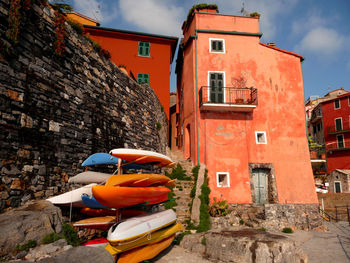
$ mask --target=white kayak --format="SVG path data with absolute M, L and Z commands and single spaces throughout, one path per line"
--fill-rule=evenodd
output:
M 60 195 L 49 198 L 47 200 L 56 205 L 68 206 L 71 205 L 74 207 L 85 207 L 81 198 L 82 194 L 86 194 L 90 196 L 92 196 L 92 186 L 97 185 L 96 183 L 92 183 L 92 184 L 87 185 L 77 189 L 61 194 Z
M 91 171 L 87 171 L 78 174 L 70 178 L 69 177 L 68 183 L 88 184 L 94 183 L 101 184 L 105 183 L 112 175 L 113 174 L 109 174 L 98 172 Z
M 176 222 L 176 213 L 171 209 L 167 210 L 150 214 L 133 217 L 115 224 L 109 229 L 108 233 L 107 240 L 111 242 L 121 242 L 131 240 L 140 237 L 144 236 L 150 233 L 165 227 Z

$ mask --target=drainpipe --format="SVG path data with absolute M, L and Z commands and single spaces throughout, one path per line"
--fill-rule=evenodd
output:
M 196 28 L 194 37 L 195 39 L 195 73 L 196 97 L 196 128 L 197 146 L 197 165 L 200 165 L 200 161 L 199 146 L 199 125 L 198 110 L 199 106 L 198 99 L 198 86 L 197 67 L 197 41 L 198 35 L 197 30 Z

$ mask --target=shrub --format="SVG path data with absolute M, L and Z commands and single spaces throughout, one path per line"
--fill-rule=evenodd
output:
M 208 185 L 207 170 L 206 171 L 204 177 L 204 181 L 201 187 L 201 194 L 199 197 L 201 201 L 200 208 L 200 222 L 197 228 L 197 232 L 205 232 L 209 230 L 210 228 L 210 218 L 208 204 L 209 206 L 209 199 L 210 189 Z
M 175 200 L 171 200 L 174 199 L 175 195 L 175 193 L 171 191 L 171 192 L 168 193 L 168 199 L 169 201 L 164 204 L 164 206 L 166 209 L 170 209 L 175 207 L 176 205 L 177 207 L 177 204 Z
M 64 223 L 63 226 L 63 233 L 64 237 L 69 245 L 75 246 L 79 246 L 81 242 L 80 241 L 76 232 L 73 227 L 69 224 L 68 223 Z
M 294 232 L 290 227 L 286 227 L 282 229 L 282 232 L 285 233 L 293 233 Z
M 19 252 L 22 251 L 29 251 L 30 248 L 33 248 L 37 246 L 37 241 L 33 240 L 29 240 L 28 242 L 22 245 L 17 245 L 17 248 L 16 246 L 15 251 Z
M 250 13 L 250 17 L 259 17 L 260 19 L 260 16 L 262 15 L 257 12 L 252 12 L 254 13 Z
M 53 232 L 45 236 L 44 237 L 42 240 L 42 244 L 47 244 L 52 243 L 60 239 L 62 239 L 62 236 L 61 236 L 56 233 Z
M 231 211 L 229 208 L 228 204 L 226 200 L 219 201 L 218 202 L 214 196 L 214 203 L 210 205 L 209 210 L 209 214 L 214 217 L 217 217 L 224 216 L 230 213 Z
M 240 219 L 239 223 L 240 225 L 244 225 L 245 223 L 243 219 Z
M 84 32 L 84 28 L 82 24 L 78 22 L 68 19 L 67 21 L 70 26 L 80 35 L 83 35 Z
M 205 246 L 206 244 L 206 237 L 204 236 L 201 241 L 201 244 Z
M 173 168 L 171 173 L 166 172 L 166 176 L 167 176 L 172 179 L 176 179 L 186 181 L 192 180 L 191 179 L 190 177 L 186 175 L 186 171 L 184 170 L 180 164 L 176 164 L 178 165 L 174 168 Z
M 157 130 L 160 130 L 162 127 L 162 125 L 158 122 L 157 121 L 156 126 Z
M 257 230 L 259 230 L 265 232 L 266 232 L 266 228 L 264 227 L 262 227 Z
M 192 15 L 196 9 L 214 9 L 218 11 L 218 6 L 215 4 L 211 4 L 201 3 L 199 4 L 193 5 L 191 9 L 190 9 L 188 13 L 186 22 L 191 20 Z

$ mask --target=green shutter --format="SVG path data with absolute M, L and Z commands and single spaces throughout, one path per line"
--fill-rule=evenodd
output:
M 150 54 L 150 43 L 148 42 L 139 42 L 139 46 L 138 53 L 139 56 L 149 56 Z
M 149 84 L 149 74 L 145 73 L 138 73 L 137 76 L 137 82 L 140 84 L 145 83 Z

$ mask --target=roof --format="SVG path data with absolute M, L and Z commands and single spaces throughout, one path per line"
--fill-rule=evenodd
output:
M 74 11 L 66 11 L 63 13 L 68 14 L 74 14 L 83 18 L 97 24 L 98 26 L 99 24 L 99 22 L 98 21 L 93 19 L 89 17 Z
M 337 171 L 346 175 L 350 175 L 350 170 L 348 169 L 335 169 L 335 171 Z
M 84 28 L 97 30 L 111 32 L 119 33 L 129 35 L 142 36 L 166 40 L 171 42 L 172 58 L 174 57 L 174 56 L 178 41 L 178 37 L 161 35 L 148 33 L 133 31 L 118 29 L 104 27 L 96 26 L 84 25 Z
M 273 49 L 277 51 L 278 51 L 291 55 L 295 56 L 299 58 L 300 58 L 301 62 L 304 60 L 304 57 L 296 53 L 288 51 L 272 46 L 262 43 L 258 43 L 261 45 L 265 47 Z

